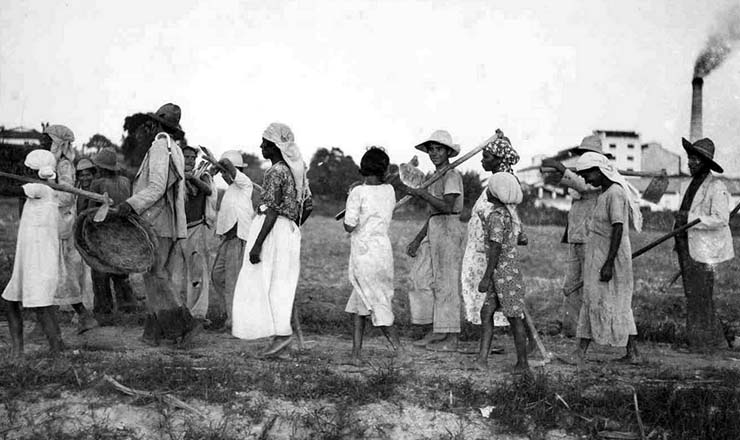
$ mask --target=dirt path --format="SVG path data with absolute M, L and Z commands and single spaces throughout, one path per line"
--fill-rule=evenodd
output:
M 224 333 L 204 332 L 189 350 L 147 346 L 139 341 L 141 329 L 133 327 L 102 327 L 78 336 L 71 325 L 64 325 L 63 332 L 69 349 L 55 365 L 44 357 L 45 344 L 27 342 L 27 361 L 19 366 L 31 372 L 4 388 L 0 417 L 1 438 L 34 438 L 75 433 L 76 438 L 395 438 L 517 438 L 493 420 L 482 417 L 479 407 L 497 405 L 497 401 L 473 406 L 470 394 L 481 393 L 513 380 L 507 368 L 514 364 L 513 343 L 503 335 L 494 343 L 505 348 L 505 355 L 492 355 L 488 372 L 466 371 L 462 365 L 468 356 L 456 353 L 436 353 L 412 348 L 410 364 L 399 365 L 381 337 L 369 337 L 365 349 L 368 365 L 360 368 L 343 363 L 352 346 L 349 337 L 309 334 L 305 350 L 294 349 L 276 360 L 258 360 L 252 356 L 266 341 L 244 342 Z M 709 356 L 679 352 L 659 343 L 642 346 L 648 362 L 639 366 L 621 365 L 610 360 L 622 355 L 621 351 L 596 347 L 585 370 L 554 361 L 534 370 L 555 377 L 574 378 L 585 375 L 632 382 L 670 372 L 673 377 L 700 377 L 704 370 L 721 368 L 740 370 L 740 357 L 727 352 Z M 142 399 L 122 395 L 101 379 L 107 373 L 126 385 L 150 391 L 167 392 L 193 405 L 201 415 L 170 407 L 159 399 Z M 572 349 L 572 341 L 552 336 L 544 341 L 550 351 L 563 354 Z M 7 326 L 0 324 L 0 353 L 9 350 Z M 542 438 L 568 438 L 564 432 L 546 432 Z

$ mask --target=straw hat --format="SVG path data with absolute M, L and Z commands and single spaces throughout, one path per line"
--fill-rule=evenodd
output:
M 426 153 L 427 151 L 427 145 L 430 143 L 436 143 L 444 146 L 450 149 L 449 157 L 453 157 L 459 154 L 461 149 L 460 145 L 453 143 L 450 133 L 444 130 L 437 130 L 426 140 L 419 144 L 415 146 L 415 148 Z
M 597 135 L 590 135 L 583 138 L 579 146 L 572 151 L 577 154 L 583 154 L 587 152 L 593 152 L 597 153 L 602 154 L 608 158 L 613 160 L 614 158 L 613 154 L 603 152 L 601 138 Z
M 105 169 L 112 171 L 118 171 L 117 156 L 116 151 L 111 148 L 103 148 L 93 157 L 92 161 L 98 168 Z
M 221 160 L 227 159 L 237 168 L 243 168 L 247 165 L 244 164 L 241 152 L 236 150 L 228 150 L 221 155 Z
M 714 160 L 715 147 L 712 141 L 708 138 L 703 138 L 698 140 L 692 144 L 692 143 L 684 138 L 682 139 L 683 148 L 690 154 L 694 154 L 699 156 L 709 165 L 710 169 L 719 173 L 723 173 L 723 168 L 718 164 Z
M 95 166 L 91 160 L 87 158 L 83 158 L 78 161 L 78 162 L 76 166 L 76 171 L 82 171 L 87 169 L 91 169 L 95 168 Z

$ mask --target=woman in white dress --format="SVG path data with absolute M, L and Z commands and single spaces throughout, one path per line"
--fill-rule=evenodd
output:
M 232 334 L 238 338 L 251 340 L 266 337 L 273 337 L 271 344 L 259 352 L 257 356 L 264 357 L 276 355 L 290 345 L 292 338 L 291 318 L 295 293 L 300 271 L 300 251 L 301 233 L 299 227 L 307 218 L 306 207 L 310 205 L 310 194 L 306 177 L 306 166 L 289 127 L 280 123 L 273 123 L 264 132 L 261 146 L 263 157 L 271 161 L 272 165 L 265 173 L 260 206 L 251 227 L 246 247 L 250 251 L 246 255 L 235 286 L 232 313 Z
M 37 183 L 29 183 L 22 186 L 27 199 L 20 219 L 14 264 L 11 278 L 2 295 L 6 303 L 7 316 L 11 339 L 12 356 L 19 359 L 23 353 L 23 328 L 22 307 L 31 308 L 36 312 L 38 322 L 50 345 L 51 350 L 54 354 L 62 349 L 61 335 L 54 311 L 54 298 L 60 278 L 58 224 L 59 213 L 57 197 L 54 190 L 45 185 Z M 25 162 L 29 175 L 37 174 L 41 179 L 54 181 L 56 161 L 52 153 L 45 150 L 34 150 L 27 155 Z
M 397 353 L 403 353 L 397 329 L 393 326 L 394 318 L 392 308 L 394 272 L 392 248 L 388 232 L 395 204 L 395 193 L 392 185 L 383 182 L 390 162 L 385 150 L 372 146 L 362 157 L 360 171 L 364 178 L 363 182 L 350 190 L 346 204 L 346 212 L 344 222 L 344 229 L 351 234 L 351 247 L 348 270 L 349 277 L 353 290 L 346 307 L 345 311 L 354 315 L 353 347 L 351 357 L 351 364 L 362 365 L 361 353 L 364 331 L 368 315 L 374 327 L 379 327 Z

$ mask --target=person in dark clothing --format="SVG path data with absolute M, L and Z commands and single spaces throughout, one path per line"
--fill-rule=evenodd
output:
M 107 314 L 113 312 L 113 306 L 111 288 L 111 281 L 114 287 L 116 295 L 116 305 L 118 310 L 126 313 L 133 312 L 136 307 L 136 301 L 129 280 L 128 274 L 112 274 L 97 271 L 93 269 L 91 273 L 93 282 L 94 302 L 93 312 Z M 108 195 L 116 205 L 124 201 L 131 196 L 131 185 L 129 179 L 118 174 L 117 154 L 112 148 L 102 148 L 92 160 L 97 169 L 97 178 L 90 184 L 90 191 Z M 87 207 L 92 208 L 100 206 L 99 202 L 89 200 Z

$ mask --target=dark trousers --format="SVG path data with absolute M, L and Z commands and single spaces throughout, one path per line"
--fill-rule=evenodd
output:
M 128 274 L 114 274 L 99 272 L 92 269 L 91 274 L 93 283 L 94 301 L 94 311 L 97 313 L 110 313 L 113 309 L 111 286 L 112 282 L 116 295 L 116 303 L 119 310 L 130 311 L 135 307 L 136 303 L 131 286 L 129 282 Z
M 713 346 L 723 342 L 721 325 L 716 316 L 713 298 L 713 291 L 715 274 L 713 269 L 710 265 L 696 261 L 690 256 L 687 237 L 683 235 L 676 238 L 676 250 L 678 257 L 686 300 L 687 314 L 687 337 L 690 346 L 697 347 Z

